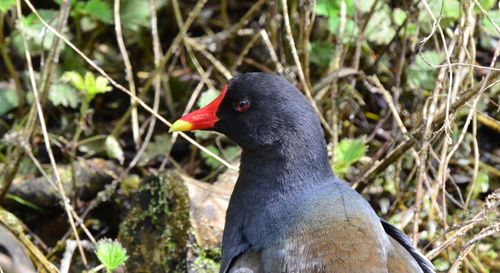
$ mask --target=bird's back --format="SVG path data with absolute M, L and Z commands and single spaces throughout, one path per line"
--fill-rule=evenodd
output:
M 277 240 L 257 253 L 249 250 L 237 259 L 229 272 L 234 273 L 261 273 L 290 272 L 313 273 L 336 273 L 359 272 L 371 273 L 422 272 L 413 258 L 398 242 L 387 235 L 378 217 L 365 199 L 343 182 L 336 181 L 321 189 L 315 190 L 314 194 L 304 194 L 305 198 L 310 199 L 300 203 L 303 207 L 297 208 L 302 212 L 294 222 L 298 224 L 287 228 L 282 237 Z M 406 267 L 406 271 L 400 270 Z

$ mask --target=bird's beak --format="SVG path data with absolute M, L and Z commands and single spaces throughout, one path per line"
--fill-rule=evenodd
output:
M 212 129 L 217 121 L 219 120 L 216 114 L 222 102 L 227 91 L 227 84 L 221 92 L 218 97 L 214 99 L 211 103 L 182 117 L 173 123 L 168 132 L 187 131 L 208 129 Z

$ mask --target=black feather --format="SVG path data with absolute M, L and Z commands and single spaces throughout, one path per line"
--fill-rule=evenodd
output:
M 382 219 L 380 219 L 383 227 L 386 233 L 395 240 L 406 249 L 417 262 L 424 273 L 435 273 L 434 267 L 430 261 L 421 253 L 413 246 L 409 238 L 401 231 L 386 221 Z

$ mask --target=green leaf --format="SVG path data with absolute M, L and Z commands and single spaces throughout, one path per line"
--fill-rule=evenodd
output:
M 194 134 L 197 138 L 204 139 L 204 140 L 209 139 L 213 134 L 209 131 L 197 130 L 193 132 L 195 133 Z
M 6 12 L 16 5 L 16 0 L 0 0 L 0 13 L 2 13 Z
M 366 147 L 364 143 L 360 140 L 356 139 L 344 139 L 337 145 L 336 150 L 336 154 L 338 162 L 343 162 L 347 164 L 353 164 L 364 156 L 366 152 Z
M 353 1 L 353 4 L 355 4 L 355 7 L 362 13 L 368 13 L 370 10 L 375 0 L 364 0 L 362 1 Z M 351 14 L 354 15 L 354 14 L 355 13 Z
M 49 91 L 49 98 L 52 103 L 56 106 L 63 105 L 64 107 L 68 107 L 76 109 L 81 100 L 78 91 L 71 87 L 66 84 L 57 83 L 52 85 Z
M 12 89 L 1 89 L 0 87 L 0 115 L 3 115 L 7 113 L 18 106 L 18 96 L 16 91 Z
M 489 178 L 487 172 L 483 171 L 480 171 L 477 176 L 473 183 L 470 184 L 470 187 L 475 187 L 471 189 L 468 191 L 472 190 L 471 197 L 472 200 L 476 199 L 479 194 L 487 192 L 489 189 Z
M 81 18 L 80 22 L 80 26 L 83 32 L 88 32 L 93 30 L 98 26 L 98 22 L 95 20 L 89 17 L 85 16 L 86 17 Z
M 104 93 L 112 90 L 112 87 L 108 85 L 109 83 L 108 79 L 102 76 L 98 76 L 95 81 L 95 89 L 96 89 L 98 93 Z
M 230 161 L 233 160 L 238 157 L 238 156 L 241 152 L 240 148 L 233 146 L 231 146 L 225 149 L 224 148 L 223 154 L 225 159 Z M 211 169 L 215 169 L 222 165 L 219 161 L 214 158 L 203 152 L 202 151 L 201 156 L 207 166 L 208 165 Z M 221 157 L 221 153 L 215 146 L 211 145 L 205 148 L 209 149 L 208 150 Z
M 460 16 L 460 2 L 457 0 L 429 0 L 429 6 L 433 14 L 437 18 L 441 14 L 441 18 L 456 19 Z M 425 21 L 432 21 L 432 17 L 428 14 L 426 10 L 421 10 L 424 12 L 419 16 L 419 20 L 421 17 Z M 442 15 L 441 12 L 442 10 Z
M 121 7 L 120 11 L 121 21 L 124 22 L 123 27 L 128 30 L 136 32 L 142 27 L 150 28 L 150 11 L 148 1 L 127 1 L 121 0 Z M 167 0 L 156 0 L 156 8 L 159 9 L 167 4 Z
M 406 11 L 405 13 L 402 9 L 396 8 L 395 8 L 392 13 L 395 24 L 398 26 L 402 25 L 405 20 L 406 20 L 407 16 Z
M 418 89 L 431 90 L 433 89 L 436 83 L 436 74 L 437 72 L 435 68 L 426 63 L 427 62 L 433 65 L 439 65 L 444 61 L 445 57 L 443 53 L 429 50 L 424 52 L 415 59 L 414 63 L 410 64 L 407 71 L 408 77 L 408 84 L 410 88 Z
M 456 0 L 429 0 L 429 6 L 433 15 L 437 18 L 441 17 L 440 24 L 443 29 L 455 25 L 460 14 L 460 1 Z M 421 23 L 421 27 L 424 32 L 427 33 L 431 32 L 433 22 L 432 18 L 422 4 L 421 4 L 418 18 L 418 22 Z
M 197 106 L 201 108 L 201 107 L 205 106 L 214 100 L 220 93 L 219 91 L 212 89 L 208 89 L 207 91 L 203 92 L 198 100 Z
M 359 31 L 357 25 L 353 20 L 348 18 L 345 26 L 343 40 L 342 39 L 343 44 L 351 44 L 355 41 L 355 37 L 358 35 Z M 339 31 L 340 22 L 340 18 L 338 17 L 330 17 L 328 23 L 328 29 L 332 34 L 337 35 Z
M 106 138 L 105 143 L 106 151 L 107 155 L 111 158 L 116 159 L 121 163 L 119 164 L 123 164 L 124 160 L 124 154 L 122 149 L 121 146 L 118 141 L 115 137 L 110 135 Z
M 113 13 L 110 5 L 106 2 L 102 0 L 89 0 L 85 5 L 82 10 L 82 13 L 98 19 L 98 20 L 108 24 L 112 24 L 113 22 Z
M 202 151 L 201 156 L 204 161 L 210 168 L 215 169 L 221 165 L 221 163 L 220 162 L 209 155 L 203 152 Z M 219 151 L 215 146 L 211 145 L 205 148 L 209 149 L 208 150 L 217 155 L 220 156 L 220 152 Z
M 91 72 L 87 71 L 85 74 L 84 79 L 84 90 L 88 93 L 94 92 L 94 91 L 96 84 L 96 80 L 94 74 Z
M 62 79 L 64 81 L 69 82 L 77 89 L 81 91 L 84 91 L 85 89 L 85 85 L 83 77 L 77 72 L 73 71 L 68 71 L 63 74 Z
M 120 266 L 124 265 L 128 258 L 125 248 L 117 241 L 113 241 L 109 239 L 104 239 L 97 242 L 96 246 L 96 250 L 95 252 L 98 259 L 105 267 L 108 272 L 110 272 Z
M 333 55 L 334 46 L 333 43 L 326 41 L 315 41 L 311 43 L 310 42 L 310 47 L 309 51 L 310 57 L 310 61 L 315 64 L 323 68 L 329 65 L 331 59 Z
M 169 153 L 171 148 L 171 135 L 169 134 L 160 134 L 154 136 L 154 141 L 150 142 L 147 146 L 143 155 L 141 159 L 141 164 L 144 165 L 151 160 L 159 156 L 163 156 Z
M 78 0 L 69 0 L 69 2 L 72 7 L 76 4 Z M 60 5 L 63 0 L 54 0 L 54 2 Z
M 333 16 L 334 14 L 335 9 L 334 5 L 334 1 L 324 0 L 318 0 L 316 3 L 315 10 L 316 14 L 320 16 Z
M 149 27 L 150 23 L 149 18 L 150 20 L 150 13 L 148 1 L 122 1 L 122 3 L 120 11 L 121 21 L 127 23 L 122 25 L 123 27 L 133 31 L 138 31 L 140 27 Z
M 85 80 L 84 78 L 85 85 L 85 89 L 87 101 L 89 102 L 98 94 L 105 93 L 112 90 L 112 87 L 108 85 L 109 81 L 105 78 L 101 76 L 95 77 L 91 72 L 87 72 L 85 75 Z
M 337 161 L 334 167 L 334 172 L 338 175 L 342 177 L 349 169 L 352 164 L 356 162 L 364 156 L 366 152 L 366 147 L 364 143 L 360 140 L 356 139 L 343 139 L 335 148 Z
M 480 24 L 481 28 L 489 35 L 495 38 L 500 38 L 500 33 L 496 30 L 494 26 L 487 17 L 483 17 Z M 492 11 L 488 12 L 488 15 L 497 26 L 500 26 L 500 10 L 494 10 L 496 11 Z
M 317 15 L 321 16 L 332 17 L 337 17 L 340 13 L 341 5 L 340 1 L 324 0 L 318 0 L 316 3 L 315 11 Z M 355 13 L 356 5 L 354 4 L 358 1 L 351 0 L 347 0 L 345 1 L 346 5 L 346 15 L 349 16 L 353 16 Z M 371 2 L 374 0 L 367 0 L 367 2 Z
M 494 8 L 495 4 L 498 1 L 496 0 L 479 0 L 479 2 L 483 8 L 483 9 L 489 13 L 492 8 Z M 476 12 L 478 14 L 482 13 L 481 12 L 480 8 L 476 5 L 474 7 L 474 12 Z
M 19 29 L 22 23 L 30 51 L 33 56 L 37 56 L 41 54 L 42 50 L 47 50 L 51 49 L 55 35 L 42 24 L 34 14 L 30 14 L 22 20 L 16 20 L 16 30 L 12 36 L 13 47 L 18 51 L 21 56 L 24 56 L 25 49 L 21 34 Z M 57 12 L 54 10 L 39 9 L 38 11 L 41 17 L 53 27 L 57 24 Z
M 367 25 L 365 32 L 368 41 L 382 45 L 386 45 L 391 41 L 395 34 L 395 31 L 391 24 L 391 13 L 390 9 L 387 4 L 383 4 L 382 9 L 376 11 L 371 18 Z
M 44 213 L 48 212 L 36 204 L 29 201 L 17 195 L 7 193 L 5 197 L 7 199 L 9 199 L 20 204 L 21 205 L 38 211 Z
M 450 263 L 442 258 L 437 258 L 432 260 L 434 261 L 432 262 L 435 267 L 436 270 L 441 271 L 447 271 L 450 267 Z
M 239 147 L 235 146 L 229 146 L 223 150 L 224 158 L 228 160 L 228 161 L 232 161 L 236 159 L 241 153 L 241 149 Z
M 86 101 L 89 102 L 98 94 L 107 92 L 112 90 L 112 87 L 108 85 L 109 81 L 105 78 L 101 76 L 99 76 L 96 78 L 94 74 L 88 71 L 86 72 L 84 78 L 78 73 L 74 71 L 64 72 L 62 79 L 65 81 L 69 82 L 76 88 L 85 94 Z

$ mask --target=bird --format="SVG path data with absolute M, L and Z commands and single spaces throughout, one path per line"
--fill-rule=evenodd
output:
M 428 273 L 435 271 L 430 261 L 415 248 L 408 237 L 401 231 L 384 220 L 380 219 L 368 202 L 347 183 L 335 176 L 329 160 L 326 140 L 318 118 L 311 104 L 297 88 L 281 76 L 260 72 L 239 74 L 229 80 L 220 93 L 211 103 L 182 117 L 172 124 L 169 132 L 201 130 L 211 130 L 224 134 L 242 148 L 239 173 L 227 210 L 221 249 L 221 273 L 341 273 L 352 272 L 375 273 Z

